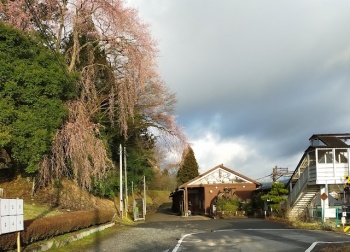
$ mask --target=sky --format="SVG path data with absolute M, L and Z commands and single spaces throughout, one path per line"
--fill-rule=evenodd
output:
M 194 151 L 200 174 L 220 164 L 253 179 L 257 179 L 270 175 L 274 166 L 294 170 L 309 144 L 309 139 L 313 134 L 340 133 L 350 133 L 350 33 L 348 29 L 350 22 L 350 0 L 307 0 L 127 0 L 127 4 L 138 9 L 140 18 L 148 24 L 152 37 L 158 41 L 159 57 L 158 61 L 159 71 L 165 83 L 177 98 L 176 111 L 177 121 L 183 128 Z

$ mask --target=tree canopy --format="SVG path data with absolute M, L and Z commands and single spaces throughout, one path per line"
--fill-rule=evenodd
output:
M 50 144 L 45 145 L 45 150 L 35 155 L 36 162 L 40 160 L 39 171 L 42 181 L 48 182 L 64 177 L 72 178 L 80 185 L 89 190 L 93 189 L 93 184 L 106 178 L 118 161 L 117 149 L 120 143 L 129 148 L 130 164 L 135 165 L 138 171 L 133 174 L 150 174 L 149 169 L 154 166 L 153 149 L 158 145 L 173 141 L 182 146 L 186 140 L 181 128 L 177 126 L 173 110 L 176 101 L 175 96 L 166 87 L 158 73 L 156 61 L 157 55 L 156 43 L 151 37 L 147 26 L 139 18 L 137 10 L 127 7 L 122 0 L 35 0 L 31 1 L 19 0 L 15 1 L 4 0 L 0 2 L 0 19 L 4 22 L 9 23 L 25 33 L 39 32 L 42 39 L 42 45 L 54 51 L 63 58 L 67 73 L 77 73 L 79 77 L 76 82 L 69 84 L 70 88 L 77 90 L 76 97 L 65 104 L 68 110 L 63 114 L 55 113 L 62 116 L 55 125 L 48 125 L 48 128 L 56 128 L 60 125 L 59 129 L 55 134 L 51 133 L 52 140 L 49 152 L 47 149 Z M 17 146 L 24 156 L 26 146 L 22 145 Z M 9 141 L 5 131 L 2 141 Z M 145 147 L 147 151 L 141 152 L 136 151 Z M 59 97 L 63 102 L 67 97 Z M 30 96 L 25 98 L 34 99 Z
M 286 195 L 288 195 L 288 189 L 286 189 L 284 184 L 278 182 L 274 182 L 271 186 L 271 190 L 266 194 L 261 196 L 261 199 L 268 202 L 269 204 L 274 210 L 279 211 L 281 210 L 281 203 L 286 202 L 287 200 Z
M 8 165 L 14 165 L 19 168 L 25 169 L 27 173 L 34 173 L 38 170 L 38 166 L 40 161 L 44 155 L 48 154 L 56 131 L 61 125 L 68 112 L 67 108 L 62 103 L 73 95 L 73 78 L 68 76 L 62 59 L 49 49 L 45 47 L 40 39 L 33 37 L 25 36 L 18 31 L 0 22 L 0 114 L 0 140 L 1 158 L 4 166 L 5 159 Z

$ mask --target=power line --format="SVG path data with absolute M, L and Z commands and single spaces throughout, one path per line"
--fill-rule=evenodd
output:
M 271 177 L 273 175 L 271 174 L 268 175 L 261 178 L 256 179 L 254 179 L 258 181 L 268 177 Z
M 282 168 L 275 166 L 273 169 L 272 173 L 268 175 L 255 180 L 259 181 L 260 180 L 267 178 L 271 178 L 272 180 L 272 182 L 276 182 L 279 178 L 293 174 L 293 172 L 288 170 L 288 168 Z

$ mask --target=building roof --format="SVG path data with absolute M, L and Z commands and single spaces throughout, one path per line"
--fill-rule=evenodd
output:
M 294 181 L 297 181 L 300 177 L 296 176 L 299 167 L 307 165 L 304 163 L 307 161 L 306 157 L 309 152 L 313 151 L 317 148 L 349 148 L 350 146 L 347 142 L 348 140 L 350 144 L 350 133 L 336 133 L 334 134 L 313 134 L 310 138 L 309 137 L 310 145 L 304 152 L 304 153 L 294 171 L 288 183 L 288 185 Z M 321 142 L 325 145 L 314 145 L 313 146 L 312 141 L 318 141 L 316 140 L 323 141 Z
M 326 146 L 324 147 L 341 148 L 346 148 L 350 146 L 345 142 L 348 140 L 350 140 L 350 134 L 348 133 L 344 133 L 342 134 L 316 134 L 312 135 L 309 139 L 310 141 L 315 140 L 319 140 L 323 142 Z
M 261 185 L 262 184 L 258 182 L 241 174 L 230 169 L 221 164 L 211 169 L 206 172 L 187 182 L 179 186 L 179 188 L 182 188 L 187 187 L 193 185 L 203 184 L 202 180 L 207 178 L 212 174 L 214 174 L 217 170 L 224 173 L 228 176 L 227 180 L 232 181 L 236 181 L 246 183 L 253 183 L 257 185 Z M 225 182 L 225 178 L 221 180 L 222 185 L 223 184 L 230 184 L 233 182 Z

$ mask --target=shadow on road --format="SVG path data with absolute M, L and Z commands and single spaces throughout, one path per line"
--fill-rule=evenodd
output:
M 169 203 L 165 203 L 158 207 L 156 211 L 157 212 L 147 213 L 146 218 L 146 222 L 154 222 L 173 221 L 182 221 L 197 220 L 202 219 L 200 220 L 206 219 L 210 219 L 209 217 L 200 215 L 192 215 L 188 217 L 183 217 L 178 214 L 179 213 L 174 213 L 171 208 L 172 204 L 171 202 Z

